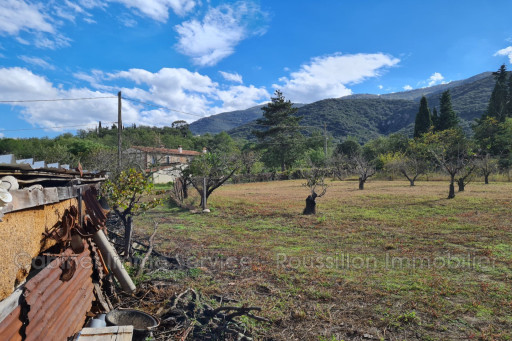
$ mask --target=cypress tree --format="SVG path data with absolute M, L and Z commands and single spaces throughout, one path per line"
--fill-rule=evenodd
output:
M 446 90 L 447 91 L 443 92 L 440 100 L 440 111 L 437 130 L 441 131 L 449 129 L 454 128 L 458 125 L 458 118 L 455 112 L 452 107 L 450 91 Z
M 432 125 L 432 121 L 431 116 L 426 97 L 424 96 L 421 98 L 419 110 L 416 116 L 414 131 L 414 138 L 421 137 L 425 133 L 429 131 L 429 130 Z
M 503 64 L 497 72 L 493 73 L 496 80 L 495 86 L 491 95 L 485 117 L 492 117 L 496 118 L 499 122 L 503 122 L 507 115 L 507 99 L 509 96 L 509 89 L 507 89 L 507 77 L 506 68 Z
M 438 113 L 436 107 L 434 107 L 433 110 L 431 118 L 432 120 L 433 129 L 434 131 L 438 131 L 439 123 L 439 118 Z

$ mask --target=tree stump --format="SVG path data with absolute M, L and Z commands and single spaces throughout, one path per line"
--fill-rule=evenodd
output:
M 315 200 L 317 196 L 318 195 L 314 192 L 306 198 L 306 206 L 303 212 L 304 215 L 309 215 L 316 214 L 316 204 Z

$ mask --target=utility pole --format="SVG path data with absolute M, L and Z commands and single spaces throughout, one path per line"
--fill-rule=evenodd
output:
M 122 132 L 122 102 L 121 91 L 119 91 L 118 94 L 118 165 L 119 171 L 121 170 L 122 158 L 122 151 L 121 147 L 122 143 L 122 136 L 121 138 Z
M 328 139 L 327 134 L 326 123 L 324 123 L 324 138 L 325 136 L 324 145 L 324 155 L 326 159 L 327 157 L 327 143 Z

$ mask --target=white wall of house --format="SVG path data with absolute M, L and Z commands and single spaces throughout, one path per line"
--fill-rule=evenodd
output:
M 164 184 L 172 181 L 173 182 L 179 177 L 181 176 L 181 171 L 186 168 L 188 167 L 188 165 L 182 164 L 183 165 L 178 165 L 160 170 L 152 174 L 152 179 L 154 184 Z

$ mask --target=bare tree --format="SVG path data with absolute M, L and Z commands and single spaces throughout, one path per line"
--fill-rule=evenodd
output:
M 213 192 L 231 178 L 240 167 L 240 159 L 238 153 L 233 152 L 231 153 L 223 152 L 225 153 L 218 152 L 220 153 L 207 153 L 195 158 L 190 164 L 188 168 L 183 171 L 184 177 L 189 178 L 192 185 L 197 191 L 201 198 L 201 205 L 204 210 L 207 206 L 207 199 Z
M 491 153 L 486 153 L 484 154 L 479 156 L 476 160 L 476 165 L 481 174 L 484 176 L 484 180 L 485 184 L 489 184 L 489 178 L 490 174 L 497 172 L 499 167 L 499 163 L 497 158 L 493 158 L 490 154 Z
M 306 206 L 303 211 L 303 215 L 309 215 L 316 214 L 316 198 L 322 197 L 326 192 L 328 186 L 325 182 L 325 177 L 329 172 L 325 169 L 315 168 L 316 167 L 304 172 L 304 176 L 307 182 L 302 185 L 310 189 L 310 195 L 306 199 Z
M 368 160 L 363 153 L 359 153 L 354 155 L 349 159 L 348 164 L 349 173 L 358 175 L 359 179 L 359 190 L 364 190 L 364 186 L 367 179 L 374 175 L 376 173 L 376 169 L 372 161 Z
M 343 179 L 346 175 L 348 168 L 347 162 L 347 158 L 343 155 L 338 153 L 334 153 L 332 157 L 330 159 L 328 165 L 330 166 L 332 175 L 334 179 L 343 180 Z
M 475 161 L 473 158 L 472 162 L 468 163 L 460 172 L 460 176 L 457 180 L 458 187 L 458 191 L 461 192 L 465 190 L 465 186 L 471 182 L 474 178 L 474 173 L 477 168 Z
M 428 171 L 430 167 L 430 163 L 429 156 L 424 144 L 417 140 L 410 140 L 405 152 L 391 153 L 382 156 L 386 169 L 399 172 L 401 174 L 408 180 L 411 186 L 415 186 L 415 182 L 418 177 Z

